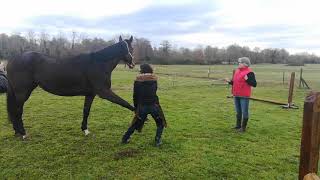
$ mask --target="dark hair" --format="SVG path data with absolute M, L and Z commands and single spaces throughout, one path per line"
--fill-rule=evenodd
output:
M 140 67 L 140 73 L 153 73 L 153 71 L 152 67 L 148 64 L 141 64 Z

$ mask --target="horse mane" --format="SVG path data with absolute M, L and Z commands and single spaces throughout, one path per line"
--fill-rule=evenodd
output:
M 122 44 L 120 44 L 124 42 L 119 42 L 117 43 L 112 45 L 104 48 L 95 52 L 90 53 L 90 57 L 91 56 L 93 60 L 103 62 L 107 61 L 112 60 L 118 57 L 123 53 L 123 48 L 122 50 L 123 45 Z

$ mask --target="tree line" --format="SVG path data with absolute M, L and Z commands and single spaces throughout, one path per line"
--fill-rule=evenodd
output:
M 234 44 L 222 48 L 210 46 L 199 46 L 193 49 L 182 47 L 179 48 L 172 45 L 168 40 L 164 40 L 157 46 L 152 46 L 151 41 L 146 38 L 142 38 L 136 37 L 133 45 L 135 61 L 139 63 L 145 62 L 155 64 L 234 64 L 239 57 L 246 56 L 250 58 L 253 64 L 264 63 L 298 65 L 320 63 L 320 57 L 309 53 L 290 54 L 287 50 L 283 49 L 273 48 L 261 49 L 257 47 L 252 49 L 248 47 Z M 7 59 L 9 60 L 25 51 L 37 51 L 47 55 L 59 58 L 95 51 L 115 43 L 117 38 L 106 40 L 102 38 L 89 38 L 87 35 L 73 32 L 68 35 L 62 33 L 52 36 L 44 32 L 36 33 L 34 31 L 30 31 L 23 35 L 17 33 L 12 35 L 0 34 L 0 59 Z

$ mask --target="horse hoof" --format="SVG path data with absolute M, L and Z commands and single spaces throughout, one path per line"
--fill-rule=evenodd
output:
M 84 131 L 85 136 L 89 135 L 90 131 L 87 129 L 85 130 Z

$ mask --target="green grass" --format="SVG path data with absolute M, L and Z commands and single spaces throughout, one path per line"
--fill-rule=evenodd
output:
M 80 129 L 82 115 L 83 97 L 60 97 L 49 94 L 40 89 L 35 90 L 25 106 L 24 119 L 25 128 L 30 136 L 29 141 L 22 141 L 13 136 L 12 126 L 7 122 L 5 96 L 0 96 L 0 179 L 151 179 L 297 179 L 298 173 L 301 129 L 303 100 L 307 91 L 295 88 L 294 97 L 294 102 L 301 108 L 297 110 L 285 110 L 276 105 L 250 101 L 250 117 L 248 131 L 244 134 L 239 134 L 230 129 L 236 123 L 232 99 L 227 99 L 230 89 L 220 81 L 178 76 L 182 75 L 203 77 L 207 75 L 208 66 L 156 66 L 156 72 L 164 74 L 179 74 L 175 77 L 170 75 L 160 75 L 158 94 L 167 118 L 168 126 L 163 135 L 163 145 L 159 148 L 152 146 L 156 127 L 153 120 L 147 122 L 142 133 L 135 133 L 128 145 L 120 145 L 120 139 L 127 128 L 132 118 L 132 113 L 125 109 L 99 98 L 94 101 L 89 119 L 89 128 L 92 133 L 89 137 L 85 137 Z M 298 72 L 300 68 L 277 65 L 260 65 L 254 67 L 259 85 L 254 91 L 254 96 L 273 99 L 286 102 L 288 87 L 282 84 L 282 71 L 290 72 L 294 71 Z M 113 74 L 113 80 L 112 87 L 117 94 L 132 103 L 132 83 L 137 72 L 133 70 L 126 70 L 120 65 Z M 317 87 L 320 66 L 308 65 L 305 69 L 305 78 L 313 87 Z M 212 76 L 219 78 L 230 76 L 233 66 L 214 66 L 214 72 Z

